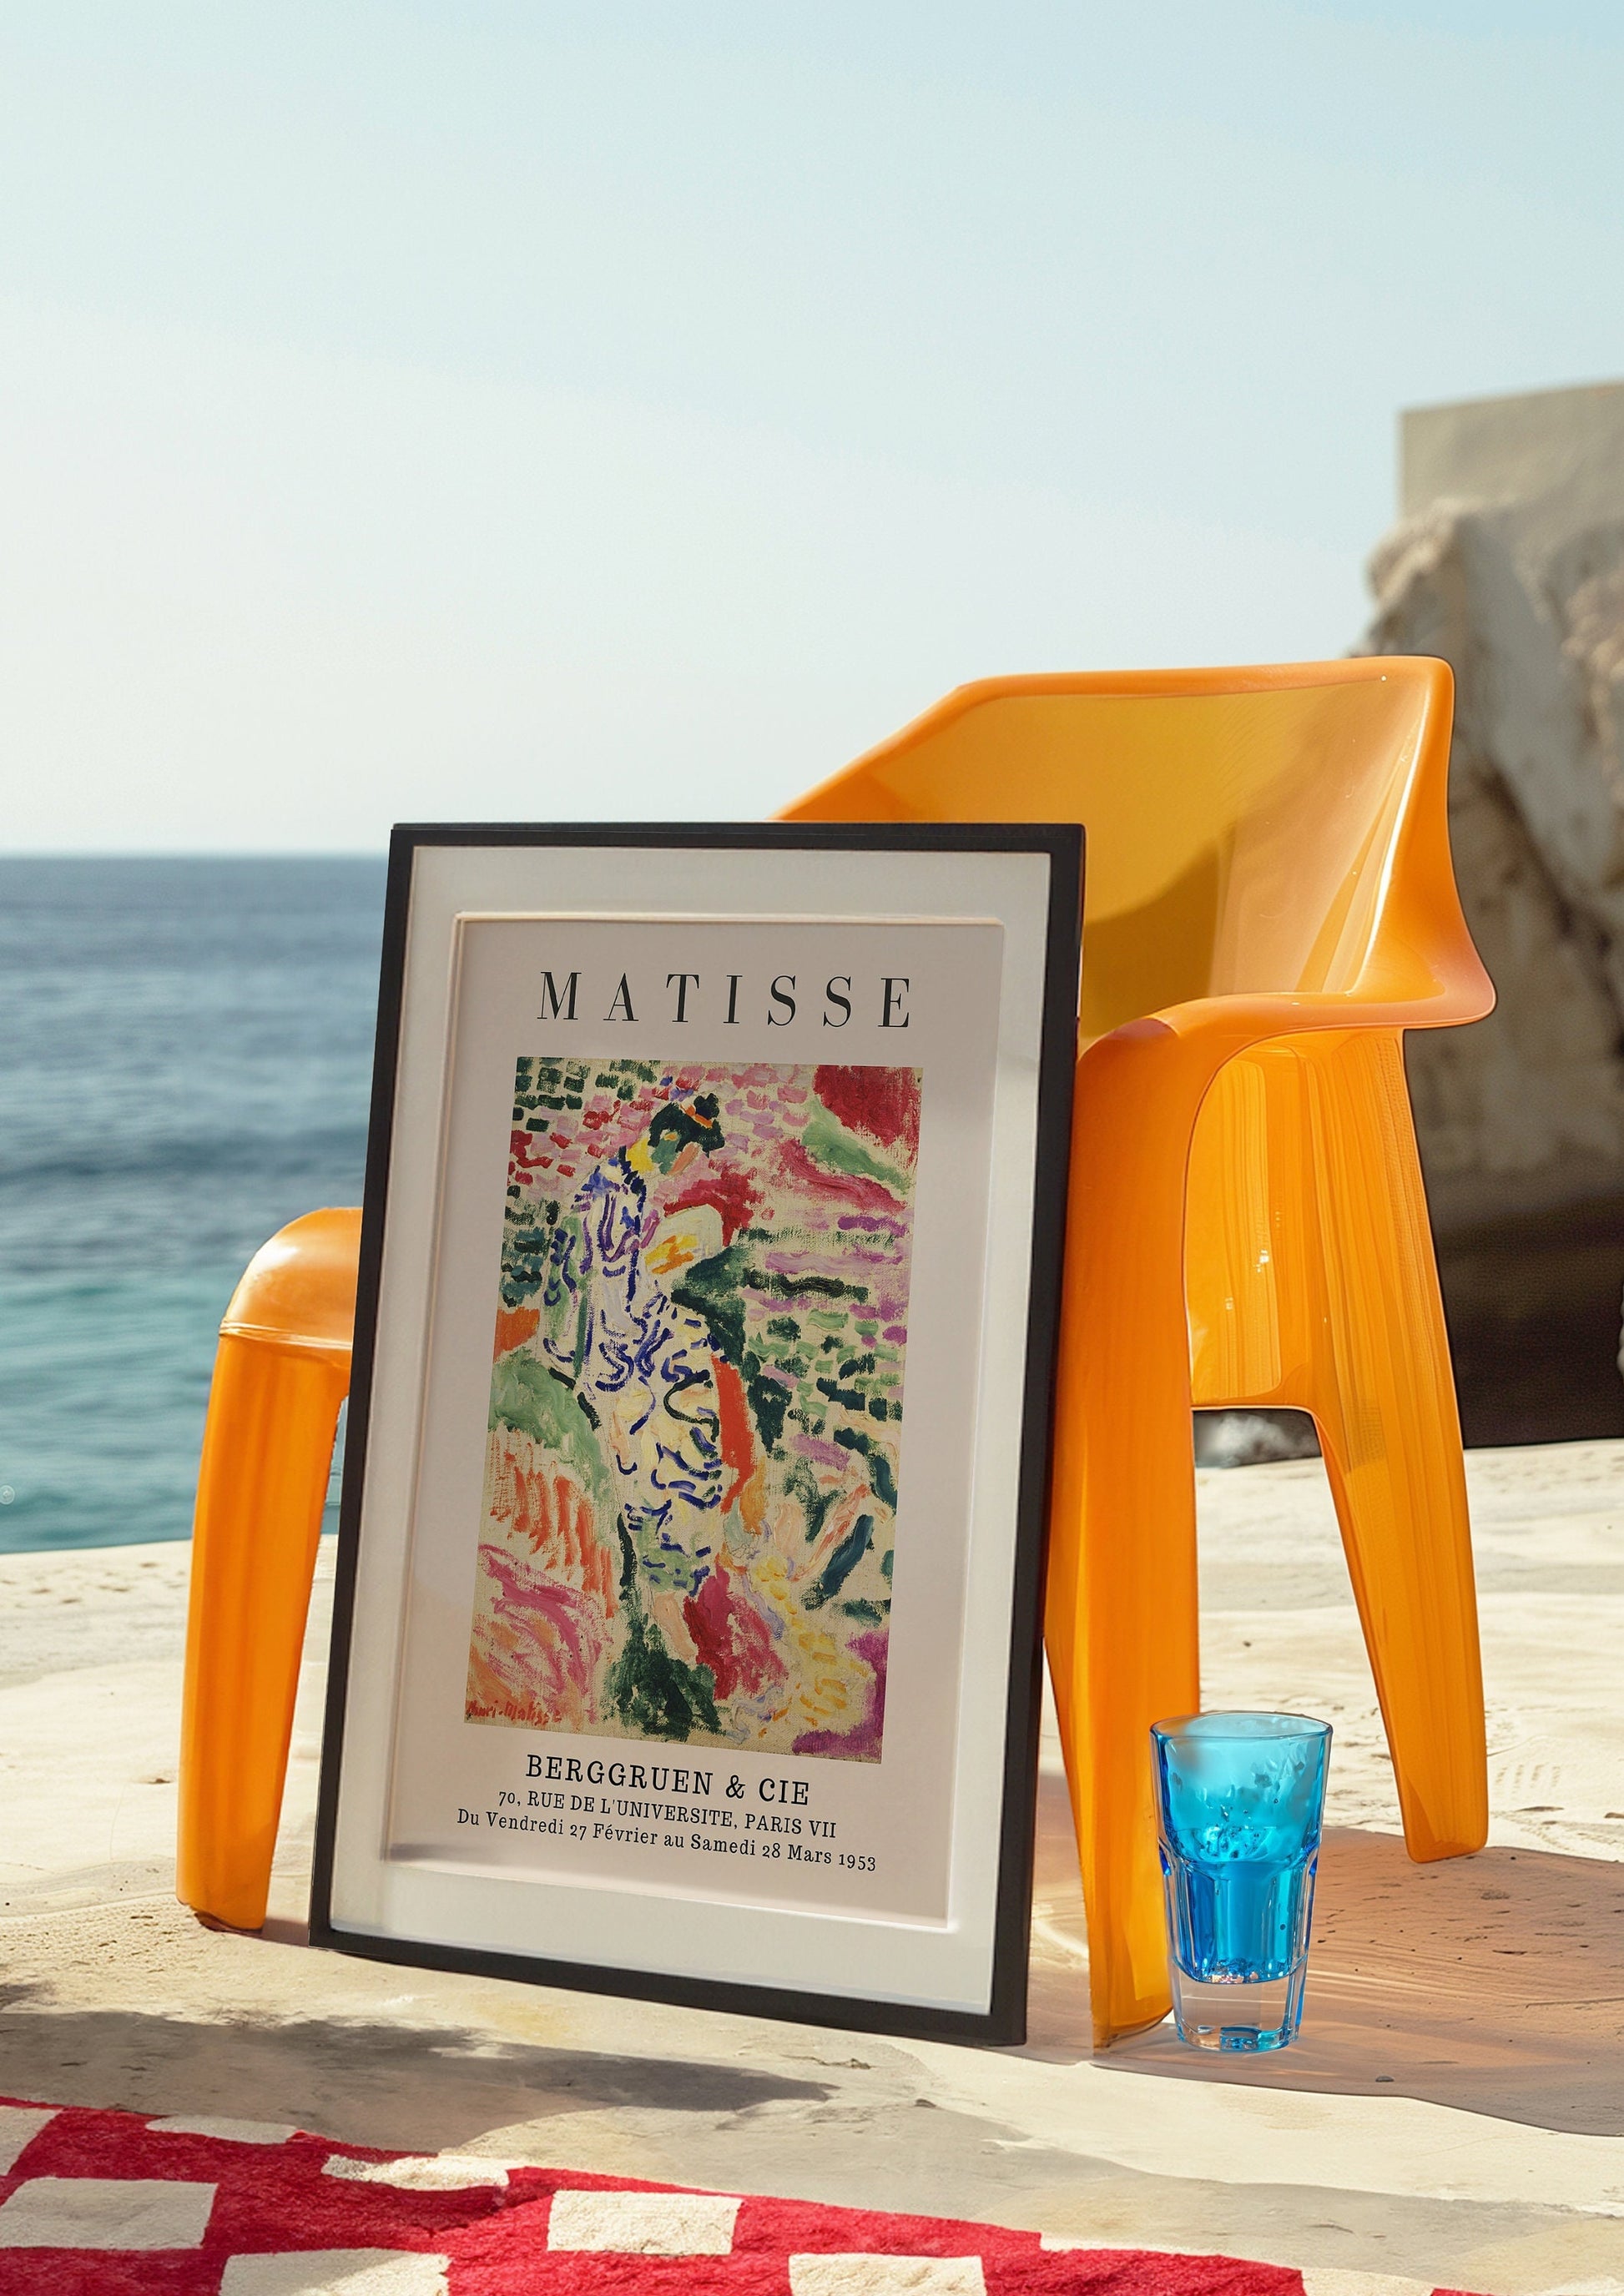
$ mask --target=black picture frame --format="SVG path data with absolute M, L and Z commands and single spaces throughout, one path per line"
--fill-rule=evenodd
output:
M 1076 824 L 400 824 L 390 837 L 353 1354 L 310 1911 L 311 1943 L 366 1959 L 851 2030 L 1008 2046 L 1024 2039 L 1041 1694 L 1041 1619 L 1081 948 L 1084 834 Z M 369 1931 L 333 1921 L 333 1877 L 368 1439 L 377 1372 L 378 1323 L 414 862 L 427 849 L 535 847 L 703 850 L 1044 855 L 1049 862 L 1025 1357 L 991 1988 L 985 2012 L 581 1962 Z

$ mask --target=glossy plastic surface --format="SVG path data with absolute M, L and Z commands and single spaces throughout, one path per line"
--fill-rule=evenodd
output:
M 290 1742 L 302 1640 L 340 1406 L 349 1389 L 360 1213 L 328 1209 L 294 1221 L 260 1250 L 241 1280 L 223 1322 L 206 1426 L 194 1521 L 181 1749 L 176 1890 L 183 1902 L 235 1928 L 257 1929 L 264 1921 Z
M 1475 1605 L 1458 1423 L 1403 1068 L 1401 1031 L 1477 1019 L 1493 1001 L 1457 906 L 1446 829 L 1450 672 L 1436 660 L 1371 659 L 1273 668 L 1003 679 L 966 687 L 787 811 L 797 819 L 1082 820 L 1089 832 L 1083 1007 L 1060 1374 L 1046 1627 L 1087 1895 L 1096 2040 L 1161 2016 L 1169 2004 L 1147 1729 L 1155 1718 L 1200 1706 L 1191 1405 L 1272 1403 L 1309 1409 L 1318 1423 L 1394 1761 L 1410 1853 L 1425 1859 L 1478 1849 L 1487 1835 L 1486 1769 Z M 186 1903 L 244 1927 L 263 1918 L 332 1422 L 347 1382 L 357 1214 L 329 1211 L 293 1224 L 255 1259 L 227 1316 L 205 1441 L 189 1635 L 179 1889 Z
M 1001 679 L 964 688 L 787 811 L 798 819 L 1081 820 L 1088 832 L 1083 998 L 1057 1414 L 1046 1628 L 1087 1896 L 1095 2041 L 1161 2017 L 1169 2005 L 1147 1732 L 1155 1718 L 1200 1707 L 1192 1405 L 1282 1404 L 1309 1409 L 1318 1423 L 1387 1730 L 1411 1855 L 1424 1859 L 1476 1849 L 1487 1837 L 1487 1784 L 1476 1612 L 1458 1421 L 1402 1062 L 1402 1030 L 1472 1021 L 1493 1001 L 1457 904 L 1446 830 L 1451 674 L 1432 659 L 1371 659 L 1254 669 Z

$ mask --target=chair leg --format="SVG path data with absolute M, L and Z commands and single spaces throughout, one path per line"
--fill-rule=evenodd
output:
M 1170 2002 L 1148 1735 L 1152 1721 L 1199 1705 L 1199 1652 L 1189 1355 L 1183 1286 L 1183 1204 L 1191 1119 L 1187 1088 L 1167 1095 L 1166 1030 L 1149 1022 L 1097 1046 L 1080 1066 L 1058 1382 L 1046 1636 L 1076 1824 L 1087 1920 L 1095 2046 L 1165 2014 Z
M 1308 1401 L 1318 1428 L 1389 1742 L 1409 1854 L 1423 1861 L 1480 1849 L 1488 1835 L 1486 1745 L 1475 1594 L 1458 1414 L 1398 1034 L 1345 1037 L 1323 1043 L 1307 1066 L 1325 1284 L 1324 1336 Z
M 182 1730 L 176 1892 L 182 1902 L 233 1927 L 255 1930 L 264 1922 L 291 1730 L 304 1631 L 339 1411 L 349 1383 L 349 1352 L 298 1348 L 226 1332 L 220 1340 L 206 1427 L 194 1527 Z

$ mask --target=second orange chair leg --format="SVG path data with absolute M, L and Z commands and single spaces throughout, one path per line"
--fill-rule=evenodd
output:
M 1487 1784 L 1480 1673 L 1466 1496 L 1452 1373 L 1398 1032 L 1359 1031 L 1298 1037 L 1248 1050 L 1223 1070 L 1199 1119 L 1193 1150 L 1186 1268 L 1199 1405 L 1280 1405 L 1310 1411 L 1316 1422 L 1391 1755 L 1408 1849 L 1418 1860 L 1472 1851 L 1487 1839 Z
M 1478 1849 L 1488 1838 L 1488 1795 L 1481 1677 L 1468 1514 L 1456 1400 L 1398 1037 L 1375 1033 L 1336 1038 L 1307 1065 L 1325 1296 L 1323 1339 L 1305 1398 L 1317 1423 L 1388 1739 L 1409 1853 L 1422 1861 Z

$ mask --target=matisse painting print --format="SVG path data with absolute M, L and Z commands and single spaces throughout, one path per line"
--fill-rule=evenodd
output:
M 1029 1910 L 1044 1513 L 1080 957 L 1081 833 L 1054 824 L 814 824 L 409 825 L 393 842 L 326 1738 L 312 1889 L 312 1937 L 383 1958 L 782 2016 L 1009 2042 L 1021 2038 Z
M 876 1763 L 882 1752 L 922 1074 L 915 1067 L 689 1063 L 545 1054 L 517 1060 L 466 1710 L 470 1722 Z

